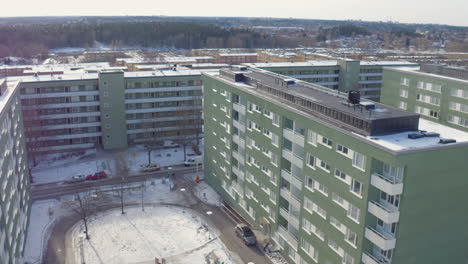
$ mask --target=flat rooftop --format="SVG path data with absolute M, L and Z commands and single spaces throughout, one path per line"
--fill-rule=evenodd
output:
M 97 80 L 99 77 L 99 73 L 71 73 L 69 74 L 40 75 L 36 76 L 21 76 L 10 78 L 24 83 L 46 82 L 51 81 L 62 81 L 85 80 Z M 163 77 L 186 76 L 201 75 L 202 72 L 218 72 L 218 69 L 209 69 L 191 70 L 180 69 L 176 70 L 169 70 L 147 71 L 123 72 L 125 78 L 153 77 Z
M 421 71 L 419 67 L 401 67 L 397 68 L 387 68 L 387 69 L 395 71 L 410 73 L 422 76 L 427 77 L 437 78 L 442 80 L 453 81 L 459 82 L 463 84 L 468 84 L 468 80 L 463 79 L 449 76 Z
M 347 124 L 344 124 L 341 120 L 325 117 L 316 111 L 288 101 L 277 95 L 269 94 L 259 87 L 266 83 L 271 85 L 267 77 L 263 80 L 262 74 L 275 75 L 266 71 L 255 69 L 241 71 L 230 71 L 234 74 L 242 74 L 246 76 L 246 81 L 235 81 L 229 80 L 229 76 L 222 76 L 223 69 L 220 74 L 209 72 L 205 74 L 224 82 L 227 82 L 232 85 L 247 92 L 280 105 L 284 108 L 304 114 L 329 125 L 351 132 L 350 134 L 368 143 L 396 152 L 400 152 L 455 145 L 463 143 L 468 143 L 468 133 L 457 129 L 440 124 L 421 118 L 417 114 L 370 101 L 364 100 L 360 101 L 374 103 L 376 108 L 369 115 L 369 111 L 363 110 L 362 113 L 359 107 L 355 108 L 345 104 L 347 97 L 343 94 L 327 88 L 292 79 L 282 79 L 286 81 L 290 81 L 294 80 L 296 84 L 275 88 L 286 91 L 288 95 L 296 96 L 301 99 L 306 99 L 312 102 L 327 106 L 331 109 L 341 113 L 356 117 L 362 120 L 380 120 L 386 123 L 396 121 L 407 118 L 411 122 L 416 121 L 413 126 L 406 127 L 399 127 L 395 130 L 390 127 L 384 127 L 384 129 L 390 128 L 386 133 L 367 134 L 359 129 L 354 129 Z M 432 133 L 432 136 L 427 136 L 415 139 L 407 138 L 411 134 L 421 134 L 422 131 Z M 440 139 L 452 139 L 457 142 L 445 144 L 440 143 Z M 279 78 L 285 78 L 280 75 L 276 75 Z
M 267 97 L 272 101 L 277 100 L 287 104 L 288 106 L 312 115 L 327 122 L 364 135 L 379 135 L 405 131 L 416 129 L 418 125 L 419 115 L 386 105 L 363 99 L 357 104 L 351 104 L 348 100 L 348 94 L 299 80 L 289 78 L 264 70 L 253 68 L 242 70 L 237 69 L 233 70 L 225 69 L 221 69 L 219 78 L 236 85 L 249 88 L 263 98 Z
M 338 60 L 309 60 L 311 61 L 299 62 L 282 62 L 260 63 L 248 63 L 242 64 L 250 67 L 265 68 L 272 68 L 295 67 L 303 67 L 326 66 L 338 66 Z M 418 67 L 419 64 L 406 61 L 360 61 L 360 66 L 389 66 L 387 67 L 397 66 Z
M 363 137 L 363 136 L 356 134 L 357 135 L 364 138 L 369 141 L 381 146 L 395 151 L 399 151 L 417 149 L 432 147 L 443 146 L 439 143 L 440 139 L 455 139 L 457 143 L 464 143 L 468 142 L 468 133 L 460 130 L 443 125 L 421 118 L 419 122 L 419 126 L 418 130 L 410 131 L 382 136 Z M 440 134 L 440 136 L 434 137 L 426 137 L 415 139 L 408 138 L 409 134 L 417 133 L 420 131 L 434 132 Z

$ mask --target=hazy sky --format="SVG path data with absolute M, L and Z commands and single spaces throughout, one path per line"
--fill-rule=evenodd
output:
M 3 0 L 0 16 L 40 16 L 87 15 L 91 16 L 110 15 L 156 15 L 179 16 L 238 16 L 306 18 L 317 19 L 356 19 L 376 21 L 392 21 L 416 23 L 433 23 L 468 26 L 468 0 L 358 0 L 236 0 L 232 1 L 214 0 L 192 0 L 186 1 L 174 0 L 45 0 Z

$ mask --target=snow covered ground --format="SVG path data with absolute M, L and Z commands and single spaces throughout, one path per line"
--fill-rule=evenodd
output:
M 214 251 L 218 260 L 227 263 L 232 263 L 222 243 L 217 239 L 217 235 L 204 222 L 199 216 L 189 210 L 176 207 L 157 206 L 146 208 L 144 212 L 138 207 L 128 208 L 123 216 L 118 209 L 99 213 L 89 225 L 90 241 L 84 239 L 82 233 L 83 228 L 82 224 L 77 225 L 73 233 L 74 248 L 83 249 L 82 253 L 78 250 L 75 255 L 76 263 L 153 263 L 155 258 L 165 258 L 170 264 L 181 263 L 206 263 L 206 260 Z
M 25 254 L 24 258 L 25 262 L 32 263 L 41 263 L 42 251 L 43 246 L 44 248 L 45 243 L 49 236 L 49 232 L 55 221 L 58 215 L 62 214 L 64 212 L 56 212 L 62 210 L 60 207 L 60 203 L 56 200 L 44 200 L 42 201 L 38 201 L 33 203 L 31 210 L 31 215 L 32 217 L 29 224 L 26 243 L 25 248 Z
M 79 161 L 65 165 L 57 166 L 52 166 L 48 168 L 36 169 L 32 169 L 32 174 L 34 181 L 34 183 L 39 184 L 54 182 L 59 182 L 63 181 L 70 180 L 73 176 L 82 174 L 84 175 L 93 174 L 99 171 L 106 171 L 106 173 L 111 174 L 114 172 L 114 160 L 108 159 L 97 159 L 99 160 L 87 161 Z
M 200 183 L 196 185 L 194 189 L 194 193 L 201 201 L 206 203 L 209 204 L 219 206 L 221 205 L 222 200 L 219 194 L 214 191 L 209 185 L 204 182 L 200 182 Z

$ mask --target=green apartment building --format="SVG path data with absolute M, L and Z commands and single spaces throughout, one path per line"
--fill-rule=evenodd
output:
M 100 148 L 107 150 L 123 149 L 130 145 L 161 142 L 165 140 L 194 139 L 202 136 L 201 111 L 202 104 L 201 71 L 187 70 L 169 70 L 165 71 L 132 72 L 112 71 L 102 71 L 98 73 L 87 73 L 23 77 L 19 78 L 22 110 L 25 120 L 25 130 L 28 141 L 28 151 L 32 156 L 55 152 L 64 152 Z
M 380 97 L 380 91 L 382 83 L 382 73 L 383 67 L 418 67 L 419 65 L 414 63 L 403 61 L 364 61 L 345 59 L 339 59 L 337 60 L 318 60 L 303 62 L 281 62 L 244 64 L 250 67 L 260 68 L 297 79 L 316 84 L 344 92 L 352 90 L 359 90 L 363 98 L 379 101 Z
M 384 73 L 382 95 L 381 99 L 383 103 L 409 111 L 419 113 L 422 117 L 435 122 L 466 131 L 468 131 L 468 69 L 447 67 L 438 65 L 422 65 L 420 69 L 416 68 L 384 69 Z
M 337 91 L 255 68 L 237 67 L 203 75 L 205 136 L 205 180 L 238 212 L 252 225 L 262 231 L 290 263 L 351 264 L 373 264 L 466 263 L 468 259 L 467 229 L 468 217 L 464 205 L 468 203 L 468 185 L 466 157 L 468 153 L 468 133 L 423 119 L 417 114 L 366 100 L 358 102 Z
M 0 159 L 0 262 L 3 264 L 9 264 L 18 263 L 18 261 L 23 255 L 30 211 L 29 180 L 30 176 L 29 174 L 25 142 L 25 137 L 23 131 L 22 115 L 17 87 L 18 82 L 8 82 L 4 80 L 0 80 L 0 144 L 1 148 Z

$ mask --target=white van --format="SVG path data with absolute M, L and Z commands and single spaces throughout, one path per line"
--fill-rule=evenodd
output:
M 189 166 L 202 165 L 203 163 L 203 156 L 195 156 L 193 157 L 192 157 L 185 161 L 184 164 L 185 166 Z

